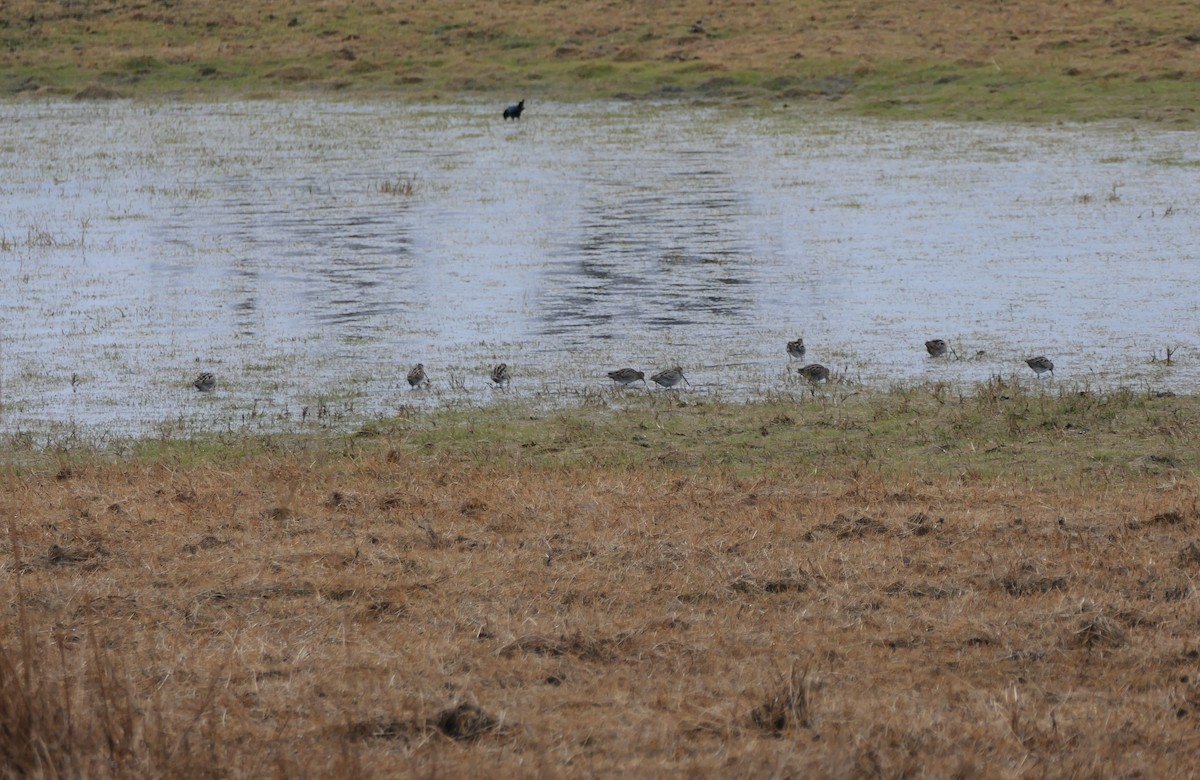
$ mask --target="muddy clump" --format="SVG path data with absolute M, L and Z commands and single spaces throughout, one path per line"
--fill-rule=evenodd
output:
M 450 738 L 460 741 L 474 741 L 487 734 L 494 733 L 500 729 L 500 721 L 476 705 L 462 703 L 455 707 L 443 710 L 434 721 L 437 729 Z
M 83 88 L 73 96 L 73 100 L 79 101 L 100 100 L 112 100 L 120 98 L 124 96 L 116 90 L 97 83 L 92 83 Z

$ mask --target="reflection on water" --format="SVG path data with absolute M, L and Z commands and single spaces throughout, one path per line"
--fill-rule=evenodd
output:
M 486 372 L 497 361 L 513 366 L 513 394 L 554 394 L 604 386 L 610 368 L 684 366 L 697 391 L 745 398 L 786 384 L 784 342 L 803 335 L 813 359 L 854 380 L 877 385 L 934 378 L 960 383 L 1024 371 L 1023 357 L 1046 353 L 1056 362 L 1056 381 L 1197 391 L 1200 362 L 1184 359 L 1200 340 L 1200 276 L 1197 272 L 1195 133 L 1155 133 L 1143 128 L 1030 128 L 857 122 L 816 118 L 792 110 L 727 112 L 680 106 L 532 105 L 521 123 L 501 123 L 492 105 L 417 106 L 310 102 L 155 105 L 40 102 L 9 105 L 0 148 L 4 200 L 0 218 L 0 431 L 42 430 L 62 423 L 122 433 L 153 433 L 174 419 L 185 429 L 279 425 L 336 406 L 347 425 L 411 404 L 478 402 L 494 396 Z M 922 342 L 936 336 L 979 361 L 930 361 Z M 430 368 L 434 390 L 411 394 L 403 375 L 418 360 Z M 200 369 L 218 374 L 218 391 L 202 399 L 189 386 Z M 1172 368 L 1149 361 L 1179 346 Z M 392 185 L 412 181 L 416 192 L 402 195 Z
M 737 163 L 719 152 L 675 151 L 665 147 L 654 154 L 636 149 L 589 160 L 599 174 L 581 178 L 578 213 L 566 227 L 562 248 L 563 259 L 549 267 L 542 289 L 540 334 L 561 335 L 578 330 L 582 339 L 610 337 L 604 328 L 615 320 L 650 328 L 736 322 L 752 310 L 752 290 L 737 287 L 752 275 L 752 244 L 742 232 L 746 226 L 739 218 L 747 199 L 731 172 Z M 695 171 L 697 164 L 710 167 Z

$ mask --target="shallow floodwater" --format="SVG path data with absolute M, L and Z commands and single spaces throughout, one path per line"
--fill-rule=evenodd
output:
M 965 387 L 998 373 L 1034 381 L 1022 358 L 1045 354 L 1056 363 L 1056 384 L 1200 392 L 1200 134 L 1126 126 L 1033 128 L 966 124 L 884 123 L 813 116 L 801 107 L 757 111 L 614 103 L 562 105 L 531 102 L 521 122 L 501 121 L 499 106 L 321 102 L 243 102 L 195 105 L 43 102 L 7 104 L 0 130 L 0 432 L 136 435 L 317 424 L 350 426 L 412 406 L 485 402 L 505 396 L 568 398 L 607 390 L 606 371 L 628 365 L 651 371 L 679 364 L 693 384 L 682 392 L 751 399 L 778 390 L 801 391 L 783 344 L 803 335 L 810 361 L 825 363 L 851 387 L 942 380 Z M 427 366 L 434 387 L 410 392 L 404 374 L 418 360 Z M 491 389 L 487 369 L 500 360 L 512 366 L 511 389 Z M 944 337 L 961 359 L 928 359 L 923 341 Z M 200 370 L 217 374 L 217 391 L 200 395 L 190 384 Z

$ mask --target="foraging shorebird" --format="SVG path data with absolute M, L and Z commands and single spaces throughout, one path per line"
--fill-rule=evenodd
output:
M 430 380 L 422 363 L 418 363 L 407 373 L 407 382 L 413 389 L 423 386 L 427 387 L 431 385 Z
M 788 342 L 786 346 L 786 351 L 791 358 L 802 359 L 807 351 L 802 338 L 799 338 L 795 340 Z
M 1044 356 L 1033 357 L 1024 361 L 1034 372 L 1040 378 L 1043 373 L 1048 372 L 1053 376 L 1054 368 L 1054 363 L 1049 359 Z
M 215 377 L 213 373 L 207 372 L 203 372 L 194 380 L 193 385 L 199 392 L 211 392 L 215 387 Z
M 651 377 L 652 381 L 661 386 L 668 389 L 676 386 L 682 381 L 690 386 L 690 382 L 686 379 L 681 368 L 677 366 L 676 367 L 658 372 Z
M 801 377 L 812 384 L 822 381 L 828 382 L 830 375 L 829 369 L 820 364 L 810 364 L 798 369 L 798 372 Z
M 490 379 L 498 386 L 503 387 L 509 384 L 511 377 L 509 369 L 506 363 L 500 363 L 493 368 L 490 374 Z
M 642 381 L 645 386 L 645 378 L 644 373 L 629 367 L 607 372 L 607 376 L 620 386 L 626 387 L 638 381 Z
M 946 354 L 948 347 L 947 343 L 941 339 L 933 339 L 925 342 L 925 348 L 931 357 L 940 357 Z

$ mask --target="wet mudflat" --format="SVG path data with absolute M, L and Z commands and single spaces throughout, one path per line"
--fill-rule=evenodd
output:
M 1057 366 L 1050 383 L 1195 392 L 1200 384 L 1200 251 L 1194 227 L 1200 191 L 1196 134 L 1125 125 L 1029 127 L 855 121 L 814 116 L 797 109 L 730 111 L 679 105 L 539 104 L 532 99 L 521 122 L 503 122 L 497 106 L 285 101 L 183 104 L 29 102 L 9 105 L 0 135 L 0 432 L 39 435 L 181 435 L 202 431 L 355 425 L 411 405 L 480 404 L 504 397 L 541 397 L 552 403 L 607 389 L 606 371 L 628 365 L 650 372 L 681 365 L 692 384 L 682 392 L 751 399 L 779 390 L 805 393 L 783 345 L 803 335 L 809 361 L 825 363 L 848 388 L 936 380 L 967 386 L 996 374 L 1033 377 L 1022 359 L 1045 353 Z M 432 387 L 411 392 L 404 375 L 419 360 L 428 368 Z M 501 360 L 511 365 L 511 386 L 494 390 L 487 374 Z M 190 383 L 203 370 L 217 375 L 217 390 L 201 395 Z M 930 360 L 921 344 L 940 336 L 953 354 Z

